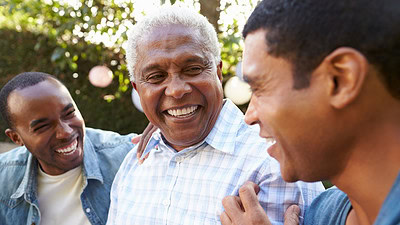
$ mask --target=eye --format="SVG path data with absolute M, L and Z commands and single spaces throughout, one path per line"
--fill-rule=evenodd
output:
M 42 131 L 46 130 L 49 126 L 49 124 L 44 124 L 40 125 L 35 128 L 34 129 L 33 131 L 35 132 Z
M 193 66 L 186 68 L 184 71 L 185 74 L 191 75 L 195 75 L 200 74 L 203 70 L 203 68 L 199 66 Z
M 155 73 L 148 75 L 146 78 L 146 82 L 151 83 L 158 83 L 162 81 L 164 79 L 165 75 L 161 73 Z
M 73 110 L 68 111 L 66 115 L 64 116 L 67 118 L 71 118 L 75 116 L 75 109 L 71 109 Z

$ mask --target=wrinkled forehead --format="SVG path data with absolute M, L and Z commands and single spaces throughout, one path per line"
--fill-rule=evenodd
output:
M 160 49 L 168 51 L 172 51 L 177 48 L 183 45 L 189 45 L 193 46 L 199 50 L 202 50 L 202 46 L 199 37 L 199 33 L 196 29 L 185 27 L 187 26 L 171 24 L 167 26 L 157 27 L 151 30 L 138 41 L 137 52 L 139 56 L 139 60 L 147 55 L 149 50 L 156 50 Z
M 194 41 L 198 41 L 200 38 L 200 32 L 198 29 L 179 24 L 168 24 L 170 25 L 157 26 L 146 32 L 138 42 L 139 46 L 150 42 L 157 42 L 170 39 L 174 37 L 178 37 L 184 36 Z
M 190 28 L 180 25 L 170 25 L 172 26 L 162 27 L 158 29 L 154 29 L 147 37 L 138 42 L 137 50 L 138 56 L 138 60 L 136 64 L 136 77 L 140 74 L 142 70 L 150 64 L 157 64 L 164 60 L 170 60 L 174 61 L 179 59 L 185 61 L 189 60 L 192 58 L 200 58 L 206 61 L 213 59 L 211 52 L 205 52 L 204 44 L 199 41 L 197 32 Z

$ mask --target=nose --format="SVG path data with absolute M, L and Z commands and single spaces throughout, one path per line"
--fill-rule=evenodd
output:
M 165 91 L 165 95 L 168 96 L 174 97 L 174 98 L 178 99 L 182 98 L 185 94 L 190 93 L 192 90 L 191 86 L 184 80 L 178 76 L 173 76 L 167 87 Z
M 253 125 L 258 123 L 258 117 L 255 105 L 256 103 L 255 97 L 253 96 L 252 96 L 246 112 L 245 115 L 245 122 L 250 125 Z
M 59 139 L 65 139 L 70 137 L 73 131 L 69 124 L 62 121 L 59 122 L 56 132 L 56 138 Z

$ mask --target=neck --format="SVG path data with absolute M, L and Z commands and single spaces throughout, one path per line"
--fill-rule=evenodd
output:
M 340 174 L 334 176 L 331 180 L 336 186 L 347 194 L 352 204 L 355 213 L 357 224 L 368 225 L 373 224 L 386 197 L 389 193 L 400 171 L 400 123 L 393 122 L 399 120 L 391 118 L 383 122 L 381 120 L 376 127 L 370 127 L 361 136 L 362 140 L 358 141 L 352 149 L 348 163 Z

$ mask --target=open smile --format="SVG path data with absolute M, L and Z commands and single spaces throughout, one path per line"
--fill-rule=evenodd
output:
M 70 143 L 69 145 L 56 149 L 55 151 L 60 154 L 65 155 L 70 155 L 74 153 L 75 153 L 78 148 L 78 141 L 76 137 L 75 140 Z
M 178 118 L 184 118 L 189 117 L 196 113 L 196 112 L 199 107 L 197 105 L 195 106 L 190 106 L 181 108 L 173 109 L 169 109 L 166 111 L 168 115 Z

